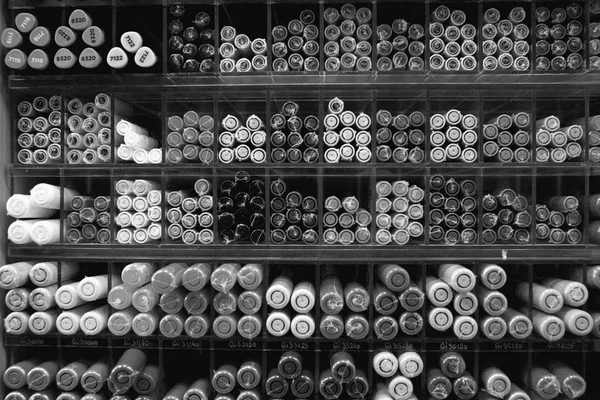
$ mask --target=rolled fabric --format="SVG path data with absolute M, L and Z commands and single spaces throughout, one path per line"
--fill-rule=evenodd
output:
M 95 301 L 107 297 L 109 289 L 108 275 L 99 275 L 90 277 L 86 277 L 79 282 L 77 289 L 77 293 L 79 297 L 86 301 Z M 120 277 L 117 275 L 111 275 L 111 283 L 117 285 L 122 283 Z
M 39 287 L 48 286 L 58 282 L 58 262 L 41 262 L 34 265 L 29 274 L 30 279 L 33 284 Z M 60 266 L 61 274 L 61 278 L 63 282 L 67 281 L 78 275 L 79 271 L 79 266 L 77 262 L 69 262 L 63 261 Z
M 55 300 L 60 309 L 71 309 L 79 305 L 86 303 L 87 301 L 78 296 L 77 289 L 80 283 L 81 282 L 75 282 L 59 287 L 55 295 Z
M 147 357 L 145 353 L 138 349 L 127 349 L 117 362 L 115 366 L 110 373 L 109 379 L 114 387 L 116 394 L 121 394 L 126 392 L 132 386 L 147 363 Z
M 16 244 L 25 244 L 30 243 L 33 241 L 31 237 L 31 230 L 35 222 L 42 221 L 44 220 L 17 220 L 12 223 L 8 228 L 7 235 L 8 240 Z
M 109 330 L 113 335 L 118 336 L 123 336 L 127 334 L 131 331 L 132 327 L 132 322 L 137 312 L 133 307 L 129 307 L 129 308 L 112 313 L 108 320 L 107 325 Z
M 24 218 L 26 219 L 31 218 L 42 219 L 51 217 L 55 212 L 55 210 L 39 206 L 39 205 L 34 202 L 31 195 L 14 194 L 7 200 L 6 207 L 8 215 L 14 218 Z
M 0 288 L 7 290 L 19 287 L 24 285 L 29 282 L 29 273 L 33 267 L 33 263 L 29 262 L 17 262 L 15 263 L 7 264 L 0 267 Z
M 122 310 L 131 306 L 132 304 L 133 295 L 136 289 L 132 287 L 125 284 L 121 284 L 113 287 L 109 292 L 107 296 L 107 301 L 113 308 L 118 310 Z
M 33 187 L 30 192 L 31 196 L 33 202 L 40 207 L 48 208 L 58 210 L 56 209 L 61 209 L 60 198 L 60 186 L 41 183 Z M 71 210 L 71 201 L 73 197 L 81 195 L 75 190 L 65 187 L 63 194 L 63 203 L 62 208 L 69 211 Z
M 30 233 L 32 241 L 39 245 L 45 245 L 53 243 L 58 243 L 60 240 L 60 220 L 56 219 L 57 220 L 41 220 L 34 223 L 31 227 Z
M 80 322 L 80 327 L 83 332 L 87 335 L 96 335 L 103 331 L 107 327 L 108 319 L 109 309 L 108 305 L 103 305 L 87 312 L 81 317 Z
M 77 333 L 80 329 L 80 322 L 83 315 L 88 312 L 96 308 L 93 304 L 85 304 L 78 307 L 67 311 L 63 311 L 57 318 L 56 325 L 59 332 L 64 335 L 72 335 Z

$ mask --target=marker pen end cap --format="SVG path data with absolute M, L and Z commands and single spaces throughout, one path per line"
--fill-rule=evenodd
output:
M 78 31 L 82 31 L 92 25 L 92 20 L 88 14 L 84 11 L 80 9 L 76 9 L 70 14 L 69 21 L 69 26 L 73 29 Z
M 30 42 L 35 46 L 40 47 L 44 47 L 50 44 L 51 36 L 50 32 L 47 28 L 38 26 L 31 31 L 29 37 Z
M 2 31 L 1 42 L 3 47 L 8 49 L 12 49 L 20 46 L 23 42 L 23 38 L 21 34 L 16 30 L 12 28 L 7 28 Z
M 5 63 L 10 69 L 19 70 L 24 70 L 27 66 L 27 57 L 24 52 L 18 49 L 11 49 L 5 57 Z M 21 228 L 19 226 L 17 229 L 13 229 L 11 233 L 14 239 L 18 240 L 22 239 L 25 235 Z
M 76 41 L 77 37 L 75 33 L 69 28 L 65 26 L 61 26 L 56 29 L 54 36 L 54 42 L 60 47 L 68 47 L 72 45 Z
M 29 13 L 19 13 L 15 18 L 15 26 L 23 33 L 27 33 L 29 32 L 38 26 L 38 22 L 36 17 Z
M 107 56 L 107 64 L 111 67 L 115 69 L 121 69 L 125 67 L 128 63 L 128 58 L 127 54 L 124 50 L 119 47 L 113 47 L 109 52 Z
M 131 53 L 135 53 L 141 48 L 143 44 L 143 40 L 140 34 L 131 30 L 130 32 L 125 32 L 121 37 L 120 42 L 122 47 L 127 51 Z
M 103 44 L 105 40 L 105 36 L 103 30 L 96 26 L 90 26 L 83 32 L 82 37 L 83 42 L 87 45 L 91 47 L 98 47 Z
M 102 61 L 102 58 L 98 52 L 92 48 L 88 47 L 82 51 L 79 57 L 79 62 L 81 66 L 88 69 L 92 69 L 98 67 Z

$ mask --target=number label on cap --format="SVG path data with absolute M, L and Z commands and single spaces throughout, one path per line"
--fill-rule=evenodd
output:
M 54 58 L 54 62 L 55 66 L 61 69 L 66 69 L 70 68 L 74 66 L 77 60 L 76 56 L 68 49 L 60 49 L 56 54 Z
M 100 56 L 94 49 L 90 48 L 85 48 L 82 52 L 79 57 L 79 62 L 82 67 L 87 68 L 94 68 L 98 66 L 102 60 Z
M 72 29 L 77 30 L 84 30 L 89 27 L 92 23 L 91 19 L 87 13 L 82 10 L 78 9 L 72 12 L 69 18 L 69 25 Z
M 61 47 L 67 47 L 74 43 L 76 39 L 74 32 L 69 28 L 62 26 L 56 30 L 54 39 L 56 44 Z
M 43 47 L 49 44 L 50 40 L 50 34 L 48 30 L 46 28 L 42 27 L 38 27 L 31 31 L 30 36 L 30 41 L 35 45 L 39 47 Z
M 16 26 L 21 32 L 26 33 L 30 32 L 32 30 L 37 27 L 37 20 L 32 14 L 28 13 L 21 13 L 16 16 L 15 21 Z
M 2 42 L 2 46 L 8 49 L 11 49 L 19 46 L 22 42 L 22 37 L 19 32 L 12 28 L 7 28 L 3 31 L 1 40 Z
M 28 60 L 28 64 L 31 68 L 39 70 L 43 70 L 48 67 L 49 61 L 47 54 L 43 50 L 37 49 L 30 53 Z
M 137 52 L 135 56 L 135 62 L 138 66 L 146 68 L 151 67 L 155 64 L 157 60 L 156 56 L 152 50 L 147 47 L 141 47 Z
M 128 57 L 124 50 L 118 47 L 113 47 L 109 52 L 107 56 L 107 62 L 109 66 L 116 69 L 120 69 L 125 67 L 128 63 Z
M 21 70 L 26 68 L 27 64 L 26 55 L 21 51 L 17 49 L 13 49 L 6 55 L 5 59 L 5 63 L 9 68 L 14 69 Z
M 125 32 L 121 37 L 121 46 L 126 50 L 132 53 L 136 52 L 143 46 L 143 41 L 139 33 L 135 32 Z

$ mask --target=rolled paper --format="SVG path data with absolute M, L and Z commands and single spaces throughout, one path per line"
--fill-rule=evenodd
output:
M 208 400 L 210 391 L 210 382 L 206 378 L 201 378 L 192 383 L 189 387 L 185 392 L 182 398 L 184 400 Z
M 8 228 L 7 235 L 8 240 L 16 244 L 26 244 L 32 242 L 31 234 L 31 230 L 35 222 L 43 220 L 17 220 L 12 223 Z
M 131 306 L 134 292 L 135 292 L 135 288 L 125 284 L 121 284 L 113 287 L 109 292 L 107 296 L 107 300 L 110 306 L 117 310 L 122 310 Z
M 87 335 L 96 335 L 103 331 L 107 327 L 109 315 L 109 309 L 108 305 L 103 305 L 85 313 L 80 320 L 80 329 Z
M 506 282 L 507 278 L 506 273 L 503 268 L 495 264 L 483 264 L 478 267 L 478 273 L 481 279 L 482 284 L 486 287 L 491 290 L 497 290 L 503 287 Z
M 527 393 L 513 382 L 511 382 L 511 389 L 508 394 L 506 398 L 506 400 L 531 400 L 531 399 Z
M 59 308 L 66 309 L 70 309 L 79 305 L 86 303 L 87 301 L 81 298 L 78 294 L 77 289 L 80 283 L 81 282 L 76 282 L 59 287 L 55 295 L 55 300 Z
M 245 315 L 238 320 L 237 328 L 239 335 L 247 339 L 251 340 L 257 337 L 261 333 L 262 329 L 262 319 L 258 315 L 254 314 L 255 315 Z
M 39 311 L 32 314 L 29 319 L 28 324 L 29 329 L 33 334 L 40 335 L 44 335 L 50 332 L 56 327 L 57 312 L 54 308 L 53 310 L 43 311 Z
M 182 278 L 182 284 L 184 288 L 191 292 L 201 290 L 209 281 L 211 273 L 211 268 L 210 264 L 206 263 L 196 263 L 184 270 Z
M 382 283 L 391 290 L 396 292 L 400 292 L 406 289 L 410 282 L 410 277 L 407 271 L 403 268 L 398 265 L 394 264 L 387 264 L 378 267 L 378 276 Z
M 531 320 L 526 316 L 515 310 L 511 308 L 507 308 L 507 310 L 501 316 L 504 320 L 506 322 L 509 334 L 516 339 L 524 339 L 530 336 L 533 330 L 533 325 Z
M 34 223 L 31 227 L 30 233 L 32 241 L 39 245 L 44 245 L 54 243 L 58 243 L 60 240 L 60 220 L 41 220 Z
M 25 288 L 15 288 L 8 291 L 5 297 L 5 303 L 8 309 L 15 312 L 23 311 L 28 308 L 29 304 L 29 298 L 32 290 Z
M 211 296 L 210 292 L 206 287 L 202 290 L 188 293 L 184 300 L 184 306 L 187 312 L 192 315 L 196 315 L 203 314 L 206 310 L 208 308 L 210 296 Z
M 63 391 L 71 391 L 77 388 L 82 376 L 89 367 L 87 363 L 83 361 L 74 361 L 62 368 L 57 372 L 56 379 L 56 384 L 59 389 Z
M 26 380 L 29 389 L 36 391 L 41 391 L 47 388 L 55 382 L 56 377 L 58 370 L 58 365 L 56 361 L 46 361 L 31 369 L 27 374 Z
M 86 301 L 95 301 L 107 297 L 109 289 L 108 275 L 96 275 L 98 276 L 86 277 L 80 281 L 77 287 L 77 293 L 79 297 Z M 118 285 L 122 283 L 121 278 L 117 275 L 111 275 L 111 284 Z
M 32 201 L 38 206 L 41 207 L 53 209 L 61 209 L 60 199 L 61 195 L 61 191 L 59 186 L 41 183 L 33 187 L 30 192 Z M 64 187 L 62 208 L 71 211 L 71 202 L 73 197 L 81 195 L 75 190 Z
M 303 360 L 302 355 L 294 351 L 290 351 L 283 353 L 280 357 L 277 368 L 278 371 L 281 376 L 286 379 L 293 379 L 300 375 L 302 368 L 302 362 Z
M 476 282 L 476 278 L 473 272 L 463 266 L 456 264 L 442 264 L 438 269 L 438 277 L 445 282 L 456 291 L 460 293 L 465 293 L 471 291 L 475 286 Z
M 557 279 L 549 278 L 542 281 L 542 285 L 560 292 L 564 300 L 564 304 L 574 307 L 581 307 L 587 302 L 589 294 L 585 285 L 580 282 L 561 279 Z
M 508 329 L 507 323 L 500 317 L 488 316 L 481 319 L 479 323 L 480 329 L 485 336 L 489 339 L 494 340 L 499 340 L 503 338 L 506 334 Z
M 29 298 L 29 302 L 32 308 L 37 311 L 43 311 L 47 310 L 51 308 L 56 304 L 55 297 L 58 288 L 58 284 L 54 284 L 46 287 L 37 288 L 32 291 Z
M 284 312 L 279 311 L 268 314 L 270 315 L 267 318 L 266 324 L 267 330 L 271 335 L 278 337 L 286 335 L 289 331 L 291 326 L 291 320 L 288 314 Z
M 30 195 L 14 194 L 7 200 L 6 207 L 8 215 L 14 218 L 30 218 L 43 219 L 51 217 L 55 212 L 55 210 L 39 206 L 35 203 Z
M 455 311 L 460 315 L 468 316 L 474 314 L 478 307 L 479 302 L 477 297 L 471 292 L 466 293 L 461 293 L 455 295 L 453 303 Z
M 237 302 L 237 308 L 243 313 L 248 315 L 255 314 L 259 312 L 262 305 L 263 298 L 262 293 L 255 291 L 246 291 L 241 293 L 238 297 Z
M 271 307 L 275 309 L 281 309 L 287 306 L 291 298 L 294 286 L 292 281 L 289 277 L 281 275 L 273 280 L 266 293 L 267 304 Z
M 466 363 L 462 355 L 458 353 L 454 352 L 447 352 L 441 355 L 439 360 L 440 368 L 443 373 L 450 378 L 456 378 L 464 374 L 466 367 Z
M 237 305 L 239 294 L 238 288 L 234 288 L 234 290 L 224 293 L 220 292 L 215 295 L 213 299 L 213 306 L 217 312 L 217 313 L 226 315 L 234 313 L 237 309 Z
M 543 399 L 552 399 L 558 396 L 561 390 L 560 382 L 554 374 L 547 369 L 542 367 L 533 366 L 530 370 L 524 370 L 522 376 L 523 382 L 531 381 L 531 388 L 535 394 L 539 395 Z
M 391 315 L 397 310 L 398 302 L 397 298 L 394 293 L 390 291 L 382 285 L 376 285 L 374 290 L 373 297 L 373 302 L 376 312 L 382 315 Z
M 423 372 L 424 366 L 423 361 L 419 354 L 415 352 L 406 351 L 398 356 L 398 369 L 401 374 L 405 377 L 410 378 L 414 378 L 418 376 Z
M 7 264 L 0 267 L 0 288 L 6 290 L 16 288 L 25 285 L 29 280 L 29 273 L 33 267 L 33 263 L 29 262 L 15 262 L 17 263 Z
M 366 318 L 361 314 L 349 314 L 346 319 L 345 324 L 345 329 L 346 335 L 350 338 L 357 340 L 364 339 L 368 334 L 369 328 L 369 324 Z
M 136 32 L 130 31 L 122 34 L 120 40 L 121 46 L 127 51 L 131 53 L 136 53 L 142 46 L 143 40 L 140 34 Z
M 591 315 L 586 311 L 574 308 L 565 305 L 560 311 L 554 314 L 563 321 L 567 331 L 577 336 L 586 336 L 592 332 L 594 325 L 594 321 Z
M 34 265 L 29 274 L 31 282 L 40 287 L 48 286 L 58 282 L 58 262 L 42 262 Z M 73 278 L 79 274 L 79 266 L 77 262 L 69 262 L 63 261 L 60 266 L 61 272 L 61 278 L 63 282 Z
M 232 365 L 227 364 L 222 366 L 215 370 L 212 380 L 212 385 L 214 389 L 217 393 L 224 394 L 232 392 L 236 385 L 236 381 L 237 369 Z
M 172 263 L 155 272 L 152 278 L 152 283 L 151 283 L 153 290 L 161 294 L 169 293 L 177 287 L 181 286 L 183 273 L 187 266 L 186 264 L 180 263 Z
M 508 306 L 508 302 L 505 296 L 500 292 L 496 290 L 490 290 L 484 287 L 478 286 L 476 289 L 476 293 L 478 297 L 479 303 L 481 305 L 485 312 L 492 316 L 498 316 L 503 314 L 506 310 Z
M 150 282 L 151 282 L 152 275 L 156 272 L 157 268 L 156 264 L 143 262 L 137 262 L 126 265 L 121 273 L 121 278 L 124 284 L 130 287 L 134 288 L 138 288 Z
M 330 366 L 333 377 L 341 383 L 347 383 L 354 377 L 356 373 L 356 369 L 354 359 L 350 353 L 342 351 L 334 353 L 330 356 Z
M 322 279 L 320 290 L 320 307 L 324 313 L 334 315 L 340 313 L 344 306 L 343 287 L 339 278 L 333 275 L 328 275 Z
M 586 266 L 574 267 L 573 269 L 569 269 L 570 275 L 570 279 L 574 281 L 584 282 L 588 288 L 600 288 L 600 264 L 595 266 Z M 592 208 L 590 206 L 590 211 Z
M 11 366 L 7 367 L 5 371 L 3 376 L 3 380 L 6 386 L 10 389 L 20 389 L 24 387 L 27 383 L 27 376 L 30 371 L 41 363 L 37 360 L 33 359 L 28 359 L 19 362 Z
M 254 290 L 258 288 L 262 282 L 264 273 L 263 270 L 263 266 L 260 264 L 247 264 L 238 271 L 238 282 L 241 287 L 247 290 Z
M 137 310 L 141 312 L 147 312 L 154 308 L 155 306 L 159 304 L 159 293 L 153 290 L 151 282 L 135 291 L 132 298 L 133 307 Z
M 127 309 L 115 312 L 112 313 L 108 320 L 107 325 L 109 330 L 113 335 L 118 336 L 123 336 L 127 334 L 131 331 L 133 319 L 138 312 L 132 307 L 127 308 Z
M 108 380 L 110 371 L 108 364 L 104 361 L 97 361 L 88 368 L 81 376 L 80 384 L 86 393 L 94 394 L 100 392 L 104 386 L 105 382 Z
M 181 335 L 184 329 L 185 319 L 186 321 L 186 315 L 183 313 L 178 313 L 176 314 L 167 314 L 160 320 L 159 325 L 159 329 L 162 335 L 169 338 L 173 338 L 177 337 Z
M 408 399 L 413 392 L 414 388 L 412 382 L 407 378 L 403 376 L 396 376 L 391 378 L 386 382 L 389 394 L 395 399 Z
M 29 328 L 29 321 L 31 317 L 30 313 L 24 312 L 13 312 L 8 314 L 5 318 L 4 323 L 5 331 L 9 334 L 15 335 L 19 335 L 23 334 L 27 332 Z
M 564 336 L 566 329 L 564 322 L 556 316 L 547 314 L 543 312 L 534 309 L 531 310 L 533 327 L 534 331 L 543 338 L 549 341 L 556 341 L 562 339 Z M 523 313 L 528 312 L 527 308 L 523 307 L 520 311 Z
M 139 375 L 147 363 L 147 357 L 145 353 L 138 349 L 127 349 L 120 358 L 110 373 L 109 379 L 116 390 L 115 393 L 118 394 L 124 393 L 133 386 L 134 382 L 138 379 Z
M 145 337 L 152 335 L 159 328 L 159 324 L 161 319 L 161 314 L 155 309 L 148 312 L 139 313 L 133 318 L 132 323 L 132 329 L 136 335 L 140 336 Z
M 451 327 L 454 319 L 452 314 L 448 308 L 442 307 L 431 307 L 428 311 L 428 321 L 430 326 L 434 329 L 438 331 L 445 331 Z
M 101 395 L 97 394 L 87 393 L 83 397 L 82 396 L 80 400 L 105 400 L 105 397 Z M 148 399 L 151 400 L 157 400 L 155 399 Z
M 515 290 L 516 296 L 525 304 L 529 304 L 530 289 L 532 292 L 533 307 L 550 314 L 558 312 L 562 308 L 564 301 L 563 297 L 559 291 L 544 286 L 533 282 L 531 289 L 530 288 L 528 283 L 523 282 L 518 284 Z
M 241 268 L 239 264 L 230 263 L 226 263 L 221 265 L 214 270 L 211 276 L 211 285 L 218 291 L 226 293 L 232 289 L 236 285 L 238 273 Z
M 453 293 L 452 290 L 448 284 L 437 278 L 429 276 L 427 276 L 424 286 L 421 282 L 417 282 L 417 285 L 421 287 L 425 286 L 426 292 L 427 297 L 432 304 L 439 307 L 444 307 L 448 305 L 452 300 Z

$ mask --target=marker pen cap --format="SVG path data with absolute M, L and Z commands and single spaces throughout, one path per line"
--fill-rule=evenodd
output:
M 506 282 L 507 278 L 506 272 L 503 268 L 498 265 L 494 264 L 480 264 L 477 270 L 479 275 L 481 279 L 481 283 L 486 287 L 491 290 L 497 290 L 503 287 Z
M 361 314 L 351 314 L 347 316 L 345 323 L 345 329 L 346 335 L 350 338 L 357 340 L 364 339 L 368 335 L 369 329 L 369 324 L 366 318 Z
M 508 330 L 508 326 L 504 319 L 500 317 L 492 316 L 487 316 L 479 321 L 481 331 L 488 339 L 495 340 L 499 340 L 503 338 L 506 334 Z
M 402 332 L 408 335 L 415 335 L 419 333 L 422 329 L 424 325 L 423 319 L 420 313 L 414 312 L 404 312 L 399 318 L 398 323 Z
M 270 398 L 282 398 L 288 393 L 289 389 L 289 384 L 279 373 L 277 369 L 271 369 L 266 379 L 265 387 L 267 394 Z
M 10 389 L 19 389 L 24 387 L 27 383 L 27 376 L 29 372 L 39 364 L 39 361 L 31 359 L 27 359 L 19 362 L 11 366 L 7 367 L 4 373 L 3 380 L 6 386 Z
M 201 315 L 192 315 L 187 318 L 184 325 L 184 329 L 187 335 L 192 338 L 199 338 L 205 336 L 208 332 L 210 328 L 210 319 L 207 315 L 203 314 Z
M 213 271 L 211 277 L 211 285 L 218 291 L 223 292 L 227 292 L 235 286 L 237 282 L 238 273 L 241 268 L 240 264 L 230 263 L 222 264 Z
M 340 338 L 344 332 L 344 323 L 342 319 L 339 315 L 323 315 L 320 322 L 320 332 L 322 336 L 326 338 L 331 340 Z
M 594 325 L 594 321 L 591 315 L 587 312 L 583 310 L 566 306 L 565 306 L 555 315 L 563 321 L 567 331 L 577 336 L 585 336 L 591 333 Z
M 219 315 L 214 319 L 213 326 L 213 331 L 216 336 L 222 339 L 227 339 L 231 337 L 236 333 L 238 322 L 238 318 L 234 315 Z
M 28 33 L 36 27 L 38 26 L 38 20 L 32 13 L 23 12 L 18 14 L 15 18 L 15 25 L 20 32 L 24 33 Z
M 428 393 L 435 399 L 444 399 L 448 397 L 452 390 L 452 385 L 449 379 L 443 374 L 441 370 L 435 368 L 431 369 L 427 372 L 426 382 L 427 388 Z
M 524 339 L 530 336 L 533 330 L 533 326 L 532 322 L 528 317 L 521 313 L 511 308 L 507 308 L 504 314 L 501 315 L 501 317 L 507 324 L 508 331 L 510 335 L 516 339 Z
M 515 290 L 516 296 L 525 304 L 529 304 L 529 298 L 530 290 L 532 290 L 533 303 L 532 305 L 536 308 L 547 313 L 555 313 L 561 309 L 564 302 L 563 297 L 558 291 L 533 282 L 531 289 L 528 282 L 523 282 L 518 284 Z
M 344 289 L 344 294 L 345 302 L 349 309 L 354 312 L 362 312 L 367 310 L 370 302 L 370 296 L 367 290 L 360 284 L 356 282 L 352 282 L 347 284 Z
M 474 314 L 477 309 L 479 302 L 476 296 L 471 292 L 466 293 L 460 293 L 455 295 L 453 302 L 454 310 L 460 315 L 468 316 Z
M 398 299 L 394 293 L 382 285 L 376 284 L 373 295 L 373 303 L 375 308 L 375 312 L 382 315 L 390 315 L 394 313 L 397 309 L 398 305 Z
M 236 381 L 237 369 L 232 365 L 223 365 L 217 369 L 214 373 L 212 380 L 212 385 L 214 389 L 217 393 L 224 394 L 231 393 L 234 389 L 236 385 Z
M 149 312 L 140 313 L 135 316 L 132 321 L 132 329 L 136 335 L 144 337 L 152 335 L 159 327 L 160 319 L 160 314 L 154 310 Z
M 239 319 L 237 327 L 239 334 L 243 337 L 250 340 L 255 338 L 261 333 L 262 329 L 262 320 L 260 316 L 256 315 L 245 315 Z
M 574 307 L 581 307 L 587 302 L 589 295 L 587 288 L 583 283 L 575 281 L 553 278 L 549 278 L 542 281 L 542 285 L 560 292 L 564 300 L 564 304 Z
M 274 279 L 267 290 L 266 294 L 267 304 L 271 307 L 275 309 L 281 309 L 285 307 L 289 304 L 292 294 L 294 286 L 292 280 L 288 277 L 283 275 Z
M 564 322 L 556 316 L 547 314 L 543 312 L 533 309 L 532 311 L 532 318 L 533 328 L 536 333 L 548 341 L 556 341 L 562 339 L 564 336 L 566 329 Z M 520 311 L 523 313 L 529 311 L 524 306 Z
M 394 354 L 388 351 L 380 351 L 374 355 L 373 362 L 373 367 L 376 373 L 380 376 L 386 378 L 396 375 L 399 366 L 398 359 Z
M 414 378 L 418 376 L 422 373 L 424 368 L 424 364 L 422 359 L 420 355 L 415 352 L 408 351 L 401 353 L 398 357 L 398 369 L 401 374 L 405 377 L 410 378 Z
M 506 296 L 500 292 L 496 290 L 490 290 L 482 286 L 478 286 L 475 291 L 477 295 L 480 304 L 486 313 L 492 316 L 498 316 L 503 314 L 506 310 L 508 306 L 508 302 Z
M 291 330 L 293 335 L 297 338 L 301 339 L 305 339 L 313 336 L 315 329 L 315 322 L 312 316 L 308 314 L 298 314 L 292 319 L 291 324 Z M 368 326 L 367 329 L 368 332 Z
M 572 399 L 581 397 L 585 394 L 587 386 L 586 382 L 582 376 L 569 366 L 559 361 L 550 362 L 549 368 L 550 372 L 557 378 L 560 384 L 561 392 L 568 398 Z
M 112 313 L 108 320 L 108 328 L 111 333 L 116 336 L 123 336 L 127 334 L 131 331 L 132 327 L 132 322 L 137 312 L 132 306 L 130 308 Z
M 448 305 L 452 300 L 453 294 L 452 290 L 448 284 L 437 278 L 431 276 L 427 276 L 425 284 L 426 292 L 427 297 L 432 304 L 439 307 L 444 307 Z M 417 284 L 422 287 L 424 286 L 419 282 Z
M 350 353 L 342 351 L 331 354 L 330 363 L 331 372 L 334 378 L 341 383 L 347 383 L 354 377 L 356 373 L 356 369 L 354 359 Z
M 492 366 L 483 369 L 481 373 L 481 383 L 487 392 L 492 395 L 499 398 L 503 398 L 507 395 L 510 390 L 511 386 L 511 382 L 507 375 L 503 371 L 498 368 Z
M 250 290 L 242 292 L 238 297 L 237 300 L 237 308 L 243 313 L 248 315 L 255 314 L 259 312 L 262 305 L 262 293 L 258 291 L 253 291 Z
M 453 390 L 458 399 L 472 399 L 476 395 L 478 391 L 478 387 L 477 382 L 467 371 L 462 376 L 456 379 L 453 383 Z
M 395 338 L 398 334 L 399 330 L 399 326 L 397 321 L 393 317 L 389 316 L 380 316 L 375 319 L 373 329 L 376 337 L 381 340 L 391 340 Z M 348 328 L 348 321 L 347 326 Z
M 450 378 L 456 378 L 464 374 L 466 367 L 466 363 L 462 355 L 456 352 L 445 352 L 440 358 L 439 362 L 440 368 L 444 375 L 448 376 Z
M 468 316 L 459 316 L 454 319 L 453 326 L 453 331 L 455 336 L 460 340 L 470 340 L 477 336 L 478 330 L 478 326 L 476 321 L 472 317 Z
M 438 269 L 438 277 L 445 282 L 455 290 L 460 293 L 470 292 L 475 287 L 476 281 L 475 274 L 470 270 L 459 264 L 442 264 Z
M 254 290 L 258 288 L 262 282 L 264 275 L 263 268 L 262 264 L 254 264 L 247 264 L 238 271 L 238 282 L 241 287 L 247 290 Z
M 394 264 L 386 264 L 378 267 L 378 276 L 381 282 L 389 289 L 396 292 L 400 292 L 406 289 L 410 283 L 410 278 L 409 274 L 405 269 L 398 265 Z
M 412 281 L 411 280 L 408 286 L 398 297 L 401 307 L 408 311 L 416 311 L 422 308 L 425 302 L 425 295 L 419 286 Z
M 302 373 L 291 382 L 290 387 L 292 393 L 296 398 L 303 399 L 309 398 L 314 392 L 314 377 L 313 373 L 306 369 L 301 372 Z

